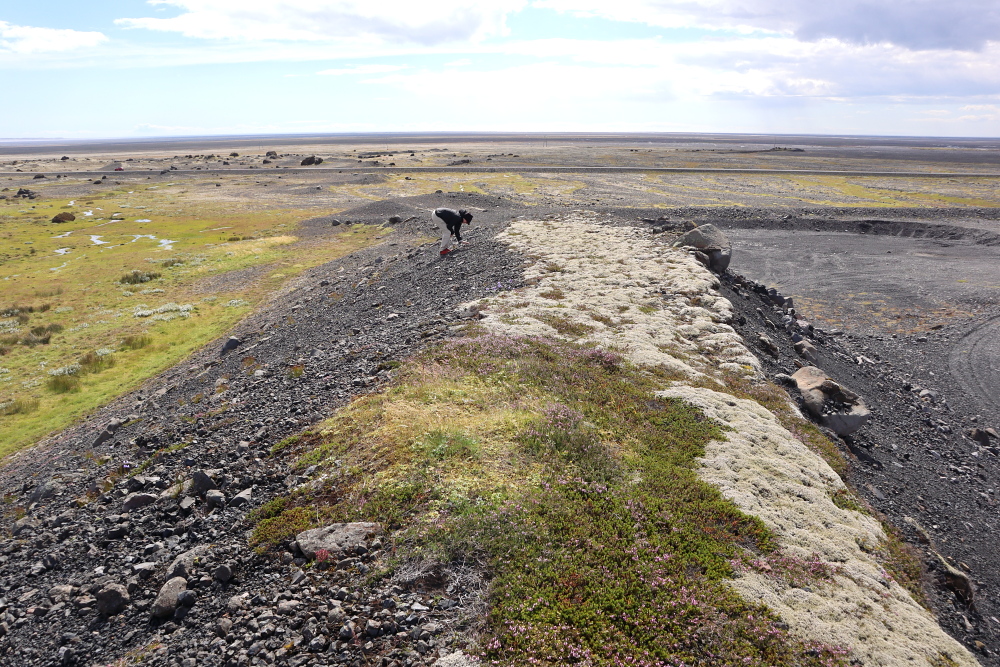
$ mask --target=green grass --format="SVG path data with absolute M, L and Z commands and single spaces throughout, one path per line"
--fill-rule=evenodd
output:
M 178 187 L 134 188 L 133 192 L 114 190 L 76 203 L 77 221 L 55 225 L 47 221 L 68 203 L 63 198 L 0 204 L 0 278 L 3 285 L 0 318 L 0 405 L 36 405 L 35 410 L 4 408 L 0 417 L 0 458 L 70 424 L 188 356 L 198 348 L 226 332 L 274 290 L 305 269 L 375 242 L 389 231 L 362 225 L 347 226 L 331 238 L 294 246 L 297 220 L 315 215 L 315 211 L 255 210 L 192 198 Z M 262 266 L 266 268 L 255 281 L 236 280 L 213 288 L 211 281 L 224 273 Z M 82 366 L 79 375 L 55 377 L 47 372 L 75 364 Z M 103 245 L 92 244 L 91 235 L 102 236 Z M 111 213 L 126 212 L 124 219 L 112 218 Z M 163 238 L 173 241 L 169 248 L 161 245 Z M 69 248 L 67 254 L 55 255 L 55 250 Z
M 416 442 L 414 446 L 426 456 L 433 459 L 441 460 L 458 457 L 463 459 L 474 458 L 478 455 L 479 449 L 478 441 L 467 433 L 460 431 L 441 429 L 435 429 Z
M 723 583 L 738 569 L 754 567 L 761 559 L 796 585 L 816 584 L 830 577 L 822 567 L 783 556 L 761 521 L 744 513 L 696 475 L 697 460 L 710 440 L 726 439 L 723 429 L 689 404 L 653 396 L 675 379 L 664 371 L 635 368 L 614 353 L 557 341 L 485 334 L 449 342 L 401 366 L 395 383 L 386 393 L 360 398 L 310 434 L 310 444 L 294 441 L 296 466 L 318 465 L 332 476 L 324 488 L 287 496 L 258 514 L 253 543 L 263 550 L 293 538 L 296 531 L 332 521 L 371 520 L 397 531 L 401 556 L 484 564 L 492 580 L 480 655 L 489 665 L 664 664 L 843 665 L 843 652 L 835 647 L 806 645 L 787 634 L 776 617 L 762 606 L 744 600 Z

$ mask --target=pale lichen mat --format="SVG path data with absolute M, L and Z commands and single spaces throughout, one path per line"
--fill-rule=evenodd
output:
M 491 329 L 514 335 L 541 335 L 567 338 L 622 350 L 635 363 L 663 366 L 690 376 L 699 376 L 707 367 L 754 375 L 759 371 L 759 362 L 745 347 L 739 335 L 726 323 L 732 315 L 732 305 L 715 291 L 719 281 L 685 252 L 671 251 L 650 241 L 647 235 L 636 229 L 598 225 L 594 216 L 580 213 L 556 220 L 516 220 L 499 238 L 537 261 L 525 270 L 525 280 L 535 285 L 513 292 L 502 293 L 490 302 L 486 321 Z
M 679 380 L 662 395 L 682 399 L 729 428 L 726 441 L 709 443 L 699 474 L 745 512 L 760 518 L 773 532 L 786 555 L 819 563 L 833 573 L 829 579 L 803 589 L 757 571 L 744 572 L 730 584 L 749 600 L 766 604 L 802 639 L 846 647 L 863 665 L 978 665 L 976 658 L 940 628 L 932 616 L 884 571 L 872 554 L 886 537 L 875 518 L 834 505 L 833 495 L 846 487 L 837 474 L 758 403 Z M 524 273 L 530 286 L 489 299 L 482 324 L 490 330 L 515 335 L 540 335 L 570 339 L 620 350 L 638 365 L 661 365 L 693 381 L 720 370 L 760 378 L 760 363 L 726 321 L 732 316 L 732 305 L 715 291 L 719 280 L 687 253 L 655 242 L 642 230 L 600 224 L 594 214 L 578 212 L 557 219 L 515 220 L 500 238 L 535 261 Z

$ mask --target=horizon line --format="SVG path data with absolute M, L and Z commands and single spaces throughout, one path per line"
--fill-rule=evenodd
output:
M 271 140 L 316 137 L 373 139 L 397 138 L 451 138 L 493 136 L 528 137 L 585 137 L 631 138 L 642 137 L 724 137 L 796 138 L 852 139 L 937 140 L 1000 141 L 1000 136 L 852 134 L 838 133 L 786 133 L 707 131 L 548 131 L 465 130 L 461 131 L 379 131 L 357 132 L 309 132 L 230 134 L 162 135 L 136 136 L 112 136 L 81 138 L 59 137 L 0 137 L 0 144 L 10 147 L 22 142 L 29 146 L 47 143 L 71 144 L 120 142 L 124 143 L 210 140 L 214 141 L 266 139 Z

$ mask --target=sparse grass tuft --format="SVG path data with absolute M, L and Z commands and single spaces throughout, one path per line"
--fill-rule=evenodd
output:
M 49 378 L 46 382 L 46 386 L 55 393 L 61 394 L 78 391 L 80 386 L 80 381 L 78 377 L 71 375 L 56 375 Z
M 590 318 L 607 326 L 614 326 L 614 320 L 608 316 L 598 313 L 594 313 L 592 312 L 588 314 Z
M 124 337 L 122 344 L 122 348 L 130 350 L 136 350 L 144 348 L 151 344 L 153 340 L 151 336 L 144 334 L 137 335 L 130 335 Z
M 116 360 L 113 354 L 106 353 L 102 354 L 103 350 L 98 351 L 92 351 L 87 353 L 81 357 L 79 363 L 81 367 L 81 371 L 85 373 L 98 373 L 102 371 L 115 366 Z
M 39 406 L 39 400 L 34 398 L 19 398 L 12 401 L 4 403 L 0 403 L 0 415 L 7 416 L 22 414 L 29 414 L 35 412 Z
M 567 317 L 547 312 L 546 313 L 534 314 L 533 317 L 546 324 L 562 335 L 573 337 L 581 337 L 593 332 L 594 327 L 573 320 Z
M 146 272 L 136 269 L 125 274 L 118 279 L 119 284 L 139 284 L 151 281 L 159 278 L 161 274 L 154 272 Z
M 478 455 L 479 443 L 475 438 L 464 432 L 441 429 L 437 429 L 426 434 L 413 446 L 431 459 L 439 461 L 452 458 L 458 458 L 465 459 L 474 458 Z

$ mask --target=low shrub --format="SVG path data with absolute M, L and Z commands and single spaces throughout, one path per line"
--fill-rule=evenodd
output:
M 136 269 L 135 269 L 120 277 L 118 281 L 121 284 L 139 284 L 151 281 L 159 278 L 161 274 L 154 272 L 146 272 Z
M 46 345 L 50 343 L 52 334 L 46 331 L 44 334 L 40 335 L 36 334 L 33 330 L 32 332 L 20 338 L 20 344 L 30 347 L 33 347 L 37 345 Z
M 16 304 L 0 310 L 0 318 L 8 318 L 17 317 L 22 314 L 33 313 L 36 309 L 32 306 L 22 306 Z
M 575 321 L 567 317 L 550 313 L 538 314 L 534 316 L 535 318 L 551 327 L 559 333 L 566 336 L 577 337 L 581 337 L 593 332 L 595 328 L 589 325 Z
M 265 548 L 285 543 L 292 539 L 300 532 L 317 526 L 319 522 L 317 511 L 307 507 L 299 506 L 280 511 L 273 516 L 260 519 L 256 525 L 250 540 L 251 547 Z
M 735 569 L 772 561 L 797 583 L 826 579 L 830 573 L 810 562 L 792 562 L 778 554 L 772 536 L 760 520 L 745 514 L 696 474 L 697 462 L 709 441 L 725 439 L 724 429 L 681 400 L 656 398 L 654 393 L 677 378 L 664 369 L 633 367 L 612 351 L 546 339 L 485 334 L 446 342 L 403 365 L 387 393 L 359 399 L 320 430 L 311 451 L 304 447 L 296 465 L 330 467 L 332 482 L 286 499 L 258 517 L 253 539 L 260 548 L 277 545 L 302 529 L 332 521 L 375 520 L 390 530 L 405 529 L 397 542 L 413 549 L 413 557 L 448 562 L 481 563 L 492 578 L 479 656 L 487 664 L 586 664 L 594 666 L 685 664 L 844 665 L 846 652 L 837 647 L 808 644 L 794 638 L 765 606 L 744 599 L 725 583 Z M 445 406 L 468 427 L 443 426 L 412 435 L 407 424 L 440 422 Z M 511 416 L 502 428 L 491 418 L 499 411 Z
M 79 390 L 80 384 L 79 378 L 73 375 L 56 375 L 50 377 L 46 383 L 49 389 L 56 393 L 67 393 Z
M 90 351 L 82 356 L 79 363 L 81 367 L 81 371 L 87 373 L 97 373 L 113 367 L 117 364 L 113 354 L 106 350 Z
M 30 330 L 31 335 L 32 335 L 39 339 L 44 338 L 53 333 L 61 333 L 65 328 L 59 324 L 53 323 L 48 325 L 41 325 L 34 327 Z

